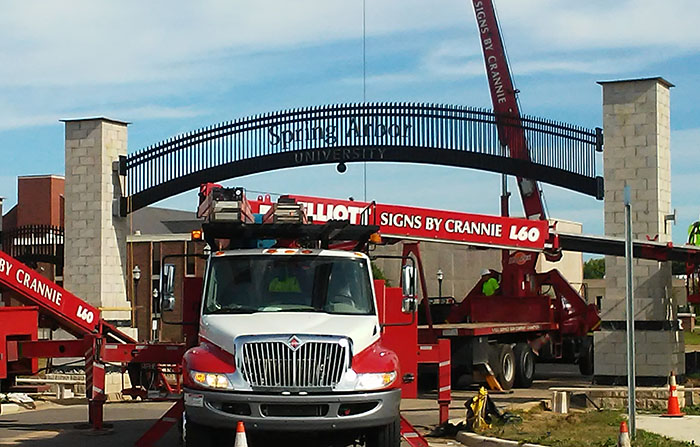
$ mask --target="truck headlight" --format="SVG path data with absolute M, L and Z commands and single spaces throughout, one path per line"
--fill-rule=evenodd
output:
M 395 370 L 390 372 L 382 373 L 363 373 L 357 375 L 356 390 L 374 390 L 386 388 L 396 380 L 397 374 Z
M 231 389 L 232 387 L 228 379 L 225 374 L 215 373 L 208 373 L 196 371 L 190 371 L 190 376 L 194 382 L 204 387 L 216 389 Z

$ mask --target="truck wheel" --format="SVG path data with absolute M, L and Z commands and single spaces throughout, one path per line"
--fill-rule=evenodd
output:
M 396 418 L 393 422 L 387 425 L 373 429 L 366 436 L 365 447 L 399 447 L 401 442 L 400 427 L 400 418 Z
M 516 363 L 513 350 L 510 345 L 502 345 L 499 352 L 497 365 L 498 371 L 496 377 L 503 389 L 508 390 L 512 388 L 515 380 Z
M 535 372 L 535 357 L 530 346 L 526 343 L 517 343 L 514 349 L 515 365 L 516 365 L 515 372 L 515 386 L 521 388 L 529 388 L 532 384 Z
M 578 362 L 580 374 L 584 375 L 589 376 L 594 374 L 594 360 L 593 341 L 592 337 L 587 336 L 583 338 L 579 354 Z
M 183 415 L 182 424 L 182 428 L 181 445 L 185 447 L 217 447 L 221 445 L 233 445 L 235 437 L 235 431 L 231 430 L 219 429 L 198 424 L 187 419 L 186 415 Z

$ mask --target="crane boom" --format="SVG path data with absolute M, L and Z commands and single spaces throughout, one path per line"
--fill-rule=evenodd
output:
M 478 27 L 493 107 L 496 117 L 499 138 L 501 145 L 507 147 L 511 157 L 520 159 L 529 160 L 530 156 L 526 136 L 523 127 L 515 89 L 506 56 L 505 51 L 492 0 L 472 0 Z M 525 213 L 528 219 L 547 219 L 538 182 L 530 178 L 516 177 Z

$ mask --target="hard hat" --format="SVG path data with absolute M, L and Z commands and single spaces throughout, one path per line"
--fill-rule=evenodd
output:
M 481 276 L 483 276 L 490 275 L 491 273 L 492 272 L 488 269 L 484 269 L 483 271 L 482 269 Z

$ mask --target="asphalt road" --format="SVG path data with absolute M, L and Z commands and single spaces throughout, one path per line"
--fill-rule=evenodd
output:
M 0 416 L 0 446 L 59 447 L 125 447 L 134 445 L 135 441 L 168 409 L 171 403 L 163 402 L 122 402 L 106 404 L 105 409 L 105 420 L 112 424 L 112 428 L 100 433 L 75 427 L 88 419 L 86 405 L 65 405 L 51 404 L 40 410 Z M 494 394 L 493 398 L 500 407 L 551 398 L 548 388 L 552 386 L 575 386 L 587 383 L 585 379 L 579 375 L 576 367 L 569 365 L 538 365 L 538 372 L 532 388 L 505 394 Z M 438 423 L 436 396 L 428 394 L 420 399 L 402 401 L 402 414 L 421 431 L 428 431 Z M 463 417 L 465 413 L 464 403 L 475 394 L 474 390 L 453 391 L 453 400 L 450 410 L 451 418 Z M 172 429 L 156 446 L 178 446 L 178 430 Z M 308 441 L 285 438 L 273 443 L 276 446 L 309 446 Z M 439 447 L 460 445 L 455 441 L 446 439 L 430 439 L 431 446 Z M 261 447 L 250 442 L 250 447 Z

